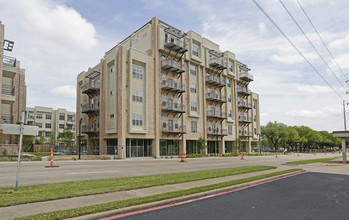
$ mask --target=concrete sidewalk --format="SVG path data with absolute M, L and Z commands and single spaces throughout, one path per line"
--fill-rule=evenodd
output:
M 110 202 L 123 200 L 170 192 L 182 190 L 229 181 L 251 177 L 294 168 L 298 167 L 293 167 L 281 165 L 276 169 L 262 171 L 244 174 L 230 176 L 196 181 L 168 185 L 158 186 L 140 189 L 110 193 L 64 199 L 26 204 L 0 208 L 0 219 L 9 219 L 27 216 L 37 214 L 55 211 L 71 209 L 76 208 Z M 83 219 L 87 217 L 81 217 L 78 219 Z

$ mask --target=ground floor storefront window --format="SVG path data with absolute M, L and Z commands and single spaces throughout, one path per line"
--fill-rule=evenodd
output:
M 95 155 L 99 155 L 100 151 L 99 140 L 93 140 L 93 154 Z
M 207 148 L 208 154 L 218 154 L 219 152 L 218 145 L 217 141 L 207 141 Z
M 152 156 L 152 140 L 148 139 L 126 139 L 126 157 L 130 158 L 131 157 L 147 157 Z
M 233 141 L 225 141 L 225 153 L 233 153 L 234 147 L 233 149 L 234 143 Z
M 201 153 L 199 147 L 197 145 L 197 141 L 195 140 L 187 140 L 186 143 L 186 154 L 199 154 Z
M 179 140 L 160 140 L 160 156 L 168 156 L 179 155 Z
M 113 155 L 117 155 L 118 154 L 117 143 L 117 139 L 107 139 L 107 154 Z

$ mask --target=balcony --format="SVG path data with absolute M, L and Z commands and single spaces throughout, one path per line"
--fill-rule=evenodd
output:
M 253 75 L 252 75 L 247 72 L 241 72 L 240 75 L 240 80 L 244 80 L 245 81 L 250 82 L 254 80 L 253 77 Z
M 162 133 L 164 133 L 171 134 L 169 133 L 176 134 L 186 134 L 186 127 L 182 125 L 176 127 L 176 124 L 175 126 L 168 124 L 166 124 L 166 128 L 162 127 Z
M 164 91 L 165 90 L 178 93 L 184 93 L 185 91 L 185 84 L 175 83 L 172 81 L 162 81 L 161 87 Z
M 207 115 L 205 116 L 209 118 L 222 119 L 227 119 L 227 113 L 221 112 L 217 112 L 210 110 L 208 112 L 207 110 Z
M 99 135 L 99 128 L 93 127 L 92 127 L 89 125 L 82 125 L 81 129 L 81 133 L 86 134 L 89 136 L 93 136 L 95 137 Z
M 84 84 L 81 86 L 81 92 L 84 94 L 90 95 L 92 94 L 96 94 L 98 91 L 99 93 L 100 87 L 99 83 L 93 83 L 89 82 Z
M 161 63 L 161 67 L 163 70 L 167 70 L 170 71 L 174 73 L 181 74 L 184 72 L 185 72 L 184 67 L 184 65 L 181 65 L 178 61 L 170 59 L 164 59 L 164 61 L 163 59 Z
M 226 82 L 225 80 L 221 80 L 219 77 L 211 75 L 207 75 L 206 78 L 206 83 L 220 87 L 224 87 L 226 86 Z
M 222 70 L 226 69 L 226 62 L 221 59 L 217 58 L 210 58 L 209 61 L 209 66 L 216 69 L 221 70 Z
M 98 114 L 99 112 L 99 105 L 95 104 L 83 104 L 81 110 L 82 108 L 82 113 L 84 113 L 91 117 L 94 115 Z
M 188 47 L 186 43 L 184 41 L 180 41 L 179 39 L 176 40 L 172 38 L 167 37 L 166 39 L 165 37 L 165 42 L 164 47 L 176 52 L 180 53 L 184 53 L 188 51 Z
M 210 101 L 213 101 L 221 103 L 226 103 L 226 97 L 224 96 L 222 96 L 210 93 L 207 93 L 206 99 Z
M 247 89 L 246 87 L 238 86 L 237 91 L 238 93 L 244 95 L 248 96 L 251 95 L 251 90 Z
M 218 131 L 215 129 L 208 128 L 207 131 L 207 135 L 214 136 L 228 136 L 228 134 L 227 129 L 218 129 Z
M 241 116 L 241 114 L 238 118 L 238 121 L 241 123 L 252 123 L 252 119 L 251 118 L 246 116 Z
M 1 116 L 1 124 L 14 124 L 14 119 L 13 115 L 3 114 Z
M 239 131 L 239 136 L 241 137 L 248 138 L 253 136 L 252 133 L 252 132 L 243 131 Z
M 9 85 L 3 84 L 2 85 L 2 95 L 1 99 L 3 100 L 3 103 L 11 103 L 15 102 L 16 99 L 15 94 L 15 87 Z
M 162 106 L 161 108 L 163 112 L 167 112 L 180 113 L 184 113 L 186 112 L 185 107 L 185 105 L 181 104 L 177 104 L 172 102 L 166 101 L 168 102 L 162 102 Z
M 12 67 L 16 67 L 16 58 L 8 56 L 5 56 L 4 54 L 3 59 L 3 64 L 6 66 Z
M 247 109 L 252 109 L 252 104 L 246 102 L 240 101 L 238 101 L 238 108 Z

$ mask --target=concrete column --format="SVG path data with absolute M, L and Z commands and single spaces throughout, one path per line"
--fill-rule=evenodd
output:
M 99 139 L 100 151 L 100 155 L 104 155 L 107 154 L 107 140 L 105 139 L 101 138 Z
M 186 140 L 184 136 L 183 134 L 182 139 L 180 142 L 180 153 L 186 153 Z
M 223 139 L 222 137 L 220 146 L 219 151 L 220 154 L 224 154 L 225 152 L 225 143 Z
M 346 148 L 346 138 L 342 138 L 342 160 L 345 165 L 347 163 Z

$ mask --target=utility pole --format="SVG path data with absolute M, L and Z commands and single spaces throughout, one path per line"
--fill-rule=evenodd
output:
M 26 112 L 22 111 L 22 115 L 20 127 L 20 137 L 18 150 L 18 154 L 17 169 L 16 178 L 15 191 L 19 190 L 18 189 L 19 174 L 20 170 L 20 164 L 21 152 L 23 136 L 23 132 L 25 119 L 25 113 Z
M 346 132 L 346 117 L 345 106 L 345 102 L 343 99 L 343 105 L 344 119 L 344 129 Z

